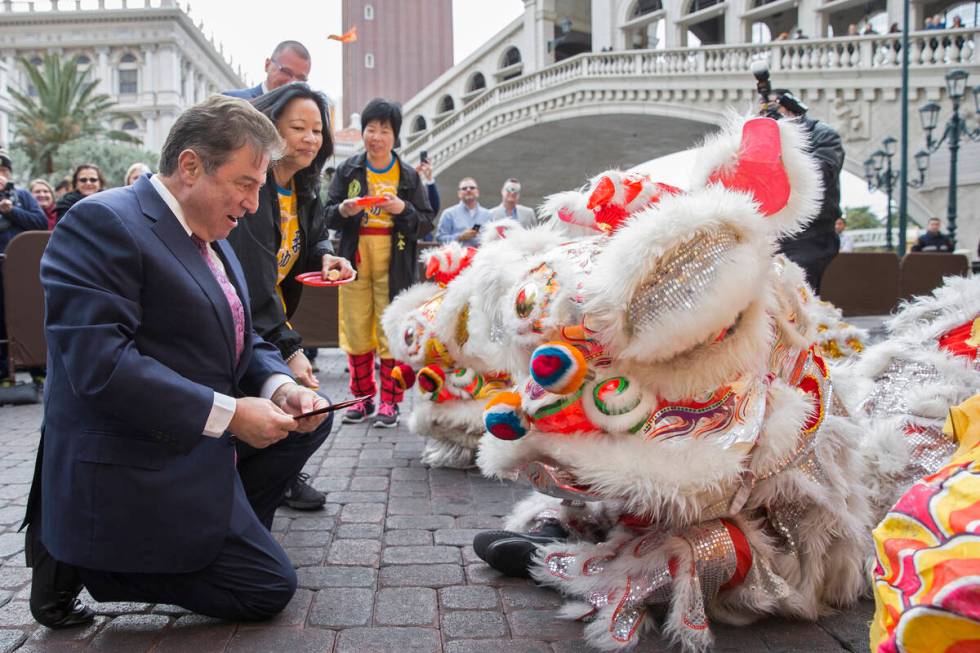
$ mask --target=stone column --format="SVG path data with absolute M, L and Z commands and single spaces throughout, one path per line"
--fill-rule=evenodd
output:
M 155 103 L 155 97 L 154 92 L 159 90 L 159 80 L 155 78 L 154 73 L 157 67 L 155 63 L 155 46 L 149 44 L 141 49 L 143 64 L 140 72 L 139 89 L 139 104 L 150 103 Z
M 93 66 L 97 66 L 98 77 L 100 81 L 98 87 L 99 93 L 105 93 L 114 95 L 112 87 L 112 72 L 109 61 L 109 48 L 106 47 L 96 48 L 97 58 L 97 63 L 93 61 Z
M 606 48 L 615 46 L 615 3 L 611 0 L 592 0 L 591 7 L 591 20 L 592 52 L 600 52 Z
M 549 44 L 555 37 L 555 25 L 557 17 L 555 0 L 525 0 L 525 34 L 530 37 L 529 47 L 527 51 L 531 56 L 529 60 L 534 67 L 529 70 L 525 67 L 525 73 L 540 69 L 554 63 L 554 54 L 549 51 Z

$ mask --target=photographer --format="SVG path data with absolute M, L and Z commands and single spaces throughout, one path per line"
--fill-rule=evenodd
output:
M 5 151 L 0 150 L 0 254 L 5 251 L 10 241 L 21 232 L 32 230 L 47 230 L 47 217 L 33 196 L 27 189 L 15 189 L 12 179 L 12 160 Z M 6 338 L 6 330 L 3 306 L 3 283 L 2 268 L 0 268 L 0 339 Z M 0 378 L 6 378 L 9 372 L 6 345 L 0 345 Z
M 843 216 L 840 207 L 840 178 L 845 156 L 840 135 L 830 126 L 807 116 L 808 107 L 786 89 L 771 89 L 768 68 L 764 62 L 757 62 L 752 69 L 762 101 L 760 114 L 777 119 L 799 120 L 809 138 L 809 150 L 818 165 L 823 189 L 823 194 L 819 210 L 804 230 L 780 241 L 781 252 L 805 270 L 807 281 L 815 293 L 819 294 L 821 277 L 824 270 L 838 252 L 840 243 L 835 231 L 835 222 Z
M 47 229 L 47 219 L 44 212 L 28 189 L 18 189 L 14 187 L 11 159 L 6 152 L 0 150 L 0 252 L 4 251 L 12 238 L 23 231 Z
M 840 205 L 840 177 L 845 155 L 840 134 L 830 126 L 806 115 L 807 107 L 785 89 L 777 89 L 773 91 L 779 105 L 779 112 L 785 118 L 798 120 L 809 135 L 810 151 L 818 166 L 823 188 L 823 194 L 819 211 L 803 231 L 780 242 L 781 250 L 785 255 L 804 269 L 807 280 L 815 293 L 819 294 L 821 278 L 824 270 L 838 252 L 839 242 L 835 230 L 836 220 L 842 216 Z

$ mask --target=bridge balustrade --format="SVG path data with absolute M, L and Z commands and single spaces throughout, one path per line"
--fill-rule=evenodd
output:
M 532 111 L 528 106 L 520 106 L 519 100 L 533 98 L 547 90 L 578 81 L 634 78 L 645 80 L 638 90 L 663 90 L 673 92 L 678 100 L 688 91 L 705 92 L 704 75 L 715 76 L 711 93 L 718 93 L 718 100 L 737 98 L 744 89 L 751 89 L 750 67 L 757 60 L 767 60 L 774 76 L 782 74 L 781 84 L 792 85 L 794 80 L 785 73 L 805 74 L 820 71 L 897 71 L 901 64 L 901 34 L 888 34 L 837 38 L 776 41 L 765 44 L 712 45 L 699 47 L 581 54 L 528 74 L 492 86 L 455 111 L 440 115 L 439 123 L 409 138 L 406 154 L 427 146 L 435 161 L 449 153 L 429 146 L 477 117 L 502 105 L 515 106 L 514 114 L 499 119 L 504 123 L 520 118 L 522 112 Z M 980 63 L 976 52 L 980 28 L 915 32 L 910 35 L 910 67 L 914 69 L 936 69 L 936 87 L 942 87 L 945 69 L 954 66 L 974 66 Z M 428 90 L 426 96 L 413 99 L 405 109 L 410 121 L 435 97 L 441 97 L 451 90 L 448 86 Z M 464 144 L 452 144 L 453 151 Z

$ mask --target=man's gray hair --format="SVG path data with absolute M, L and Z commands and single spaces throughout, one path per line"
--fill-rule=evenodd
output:
M 293 40 L 286 40 L 278 44 L 274 50 L 270 58 L 275 59 L 288 50 L 293 52 L 299 57 L 305 61 L 311 61 L 311 56 L 307 48 L 300 42 Z
M 265 116 L 245 100 L 221 95 L 213 95 L 204 101 L 185 110 L 177 119 L 170 131 L 162 149 L 160 161 L 160 175 L 170 176 L 176 171 L 180 153 L 190 148 L 200 157 L 206 174 L 212 174 L 231 157 L 233 153 L 246 145 L 251 146 L 257 155 L 267 154 L 272 162 L 279 159 L 282 155 L 284 145 L 275 125 Z

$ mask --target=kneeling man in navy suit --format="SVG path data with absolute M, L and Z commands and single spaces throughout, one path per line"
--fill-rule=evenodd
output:
M 232 620 L 256 620 L 271 617 L 286 607 L 296 588 L 296 576 L 289 559 L 269 531 L 274 511 L 289 483 L 322 439 L 306 435 L 329 427 L 323 417 L 293 418 L 327 403 L 314 392 L 294 383 L 277 350 L 253 333 L 243 272 L 226 238 L 243 214 L 256 212 L 259 189 L 282 144 L 275 126 L 243 100 L 215 95 L 181 114 L 172 128 L 161 154 L 160 175 L 140 178 L 133 186 L 101 192 L 76 204 L 60 222 L 42 259 L 41 277 L 45 293 L 48 364 L 41 446 L 28 509 L 27 557 L 33 568 L 30 608 L 37 622 L 55 629 L 90 622 L 93 613 L 76 599 L 83 585 L 96 600 L 175 604 L 205 615 Z

